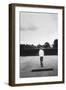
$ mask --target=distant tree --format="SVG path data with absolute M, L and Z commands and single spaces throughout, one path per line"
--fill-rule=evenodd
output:
M 33 50 L 34 48 L 35 50 L 36 46 L 32 44 L 31 46 Z
M 39 43 L 37 46 L 37 48 L 41 48 L 42 47 Z
M 44 48 L 50 48 L 50 45 L 47 41 L 44 45 Z
M 42 45 L 43 48 L 45 48 L 45 45 Z
M 55 39 L 53 44 L 53 48 L 56 48 L 57 50 L 58 46 L 58 39 Z

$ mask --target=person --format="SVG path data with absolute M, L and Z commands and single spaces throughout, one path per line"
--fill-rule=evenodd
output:
M 44 52 L 41 48 L 39 51 L 40 60 L 40 64 L 42 68 L 43 66 L 43 60 Z

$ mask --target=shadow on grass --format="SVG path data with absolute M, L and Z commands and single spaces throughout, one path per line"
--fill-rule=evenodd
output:
M 33 69 L 32 72 L 36 72 L 43 71 L 53 71 L 53 68 L 47 68 L 45 69 Z

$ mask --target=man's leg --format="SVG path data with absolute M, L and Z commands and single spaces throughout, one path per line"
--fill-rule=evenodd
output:
M 40 62 L 42 68 L 43 66 L 43 57 L 40 57 Z

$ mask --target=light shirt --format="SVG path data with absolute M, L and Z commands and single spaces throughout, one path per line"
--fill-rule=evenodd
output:
M 41 48 L 39 51 L 39 56 L 44 56 L 44 52 Z

